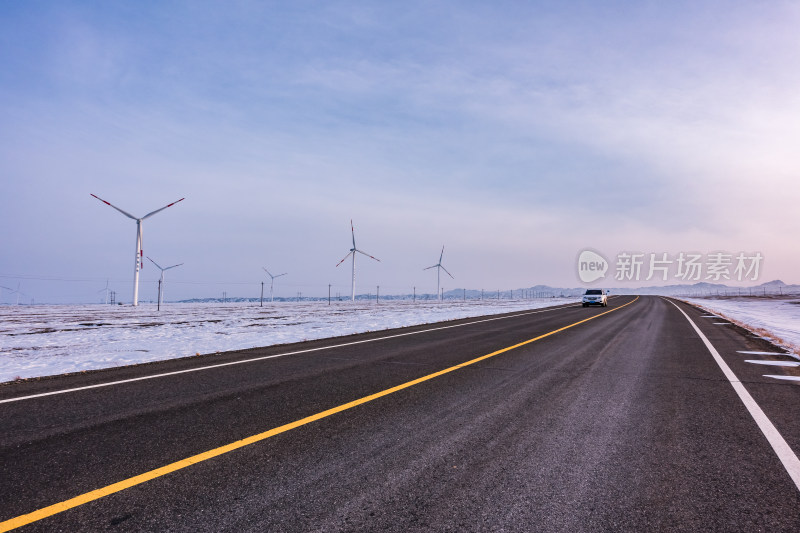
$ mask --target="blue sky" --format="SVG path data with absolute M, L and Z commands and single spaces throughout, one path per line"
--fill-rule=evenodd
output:
M 800 282 L 794 236 L 798 234 L 800 106 L 800 6 L 795 2 L 608 2 L 474 2 L 275 2 L 3 2 L 0 7 L 0 173 L 3 177 L 0 285 L 17 287 L 40 301 L 87 301 L 108 277 L 122 299 L 129 298 L 136 224 L 88 196 L 91 192 L 139 216 L 184 196 L 186 201 L 144 222 L 144 251 L 161 263 L 186 263 L 168 274 L 170 298 L 255 294 L 264 266 L 289 272 L 282 285 L 283 295 L 327 293 L 328 282 L 346 294 L 350 269 L 333 267 L 349 249 L 349 220 L 354 218 L 359 246 L 382 260 L 380 264 L 357 263 L 359 287 L 395 293 L 435 289 L 435 276 L 421 269 L 435 262 L 444 243 L 444 265 L 457 277 L 452 286 L 493 289 L 545 284 L 576 287 L 575 256 L 586 246 L 603 252 L 760 251 L 766 256 L 760 281 Z M 157 270 L 147 265 L 142 273 L 142 297 L 154 298 Z M 31 277 L 90 281 L 42 281 Z

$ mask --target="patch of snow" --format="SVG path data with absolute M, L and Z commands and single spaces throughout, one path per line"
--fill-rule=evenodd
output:
M 681 298 L 685 301 L 757 333 L 761 336 L 800 356 L 800 301 L 787 299 L 757 298 L 742 298 L 717 299 L 711 298 Z
M 145 304 L 138 307 L 102 305 L 70 305 L 0 306 L 0 382 L 141 363 L 201 354 L 282 344 L 465 318 L 525 310 L 577 302 L 576 298 L 546 298 L 533 300 L 402 301 L 370 302 L 317 302 L 273 303 L 260 307 L 251 303 L 220 304 L 216 303 L 168 304 L 158 313 L 155 305 Z

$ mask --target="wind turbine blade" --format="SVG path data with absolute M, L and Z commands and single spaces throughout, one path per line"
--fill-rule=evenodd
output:
M 440 255 L 440 259 L 439 264 L 441 264 L 443 256 L 443 253 L 444 247 L 443 245 L 442 250 Z
M 357 248 L 356 247 L 354 235 L 354 231 L 353 222 L 351 218 L 351 232 L 353 245 L 353 249 Z
M 438 267 L 440 265 L 436 264 L 438 265 L 434 265 L 429 267 L 424 268 L 423 270 L 426 270 Z
M 453 275 L 449 273 L 446 268 L 440 265 L 439 265 L 442 269 L 443 270 L 453 279 L 456 279 L 452 276 Z
M 91 193 L 89 194 L 104 203 L 120 212 L 126 216 L 132 219 L 136 220 L 138 219 L 134 216 L 119 208 L 115 206 L 109 202 Z
M 152 212 L 146 215 L 141 219 L 143 220 L 155 214 L 184 200 L 186 198 L 182 198 L 180 199 Z
M 265 272 L 272 278 L 273 278 L 273 277 L 266 267 L 262 267 Z
M 166 270 L 171 269 L 176 267 L 181 266 L 184 264 L 182 263 L 180 264 L 178 264 L 167 267 L 162 270 Z
M 148 256 L 147 255 L 147 259 L 149 259 L 155 266 L 161 270 L 165 270 L 165 269 L 161 267 L 153 260 Z
M 361 254 L 373 259 L 380 262 L 380 260 L 360 250 L 357 250 L 356 248 L 355 252 L 361 253 Z
M 274 276 L 275 278 L 283 276 L 289 274 L 287 273 L 284 273 Z
M 336 267 L 337 267 L 341 264 L 352 254 L 355 252 L 351 251 L 338 263 L 337 263 Z

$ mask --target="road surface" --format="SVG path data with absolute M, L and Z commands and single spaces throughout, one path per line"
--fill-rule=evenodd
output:
M 657 296 L 611 298 L 609 308 L 584 308 L 574 305 L 157 363 L 0 386 L 0 531 L 243 531 L 800 531 L 800 471 L 795 453 L 800 450 L 800 384 L 763 376 L 796 373 L 794 369 L 747 363 L 748 359 L 789 360 L 780 356 L 743 354 L 739 351 L 779 351 L 765 341 L 687 305 Z

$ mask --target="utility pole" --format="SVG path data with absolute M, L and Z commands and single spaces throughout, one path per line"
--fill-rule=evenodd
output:
M 260 306 L 263 307 L 263 299 L 264 287 L 264 283 L 262 280 L 261 285 L 261 291 L 260 302 Z

